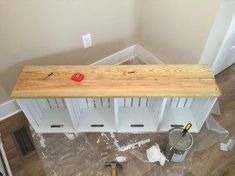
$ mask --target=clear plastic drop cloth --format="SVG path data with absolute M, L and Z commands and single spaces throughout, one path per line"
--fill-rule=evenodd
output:
M 220 107 L 218 101 L 216 101 L 205 123 L 208 130 L 214 131 L 218 133 L 223 139 L 227 138 L 229 135 L 229 131 L 222 127 L 216 120 L 214 116 L 216 115 L 221 117 L 222 116 L 221 114 Z
M 31 128 L 33 138 L 37 151 L 44 166 L 45 170 L 47 176 L 109 176 L 111 172 L 111 168 L 104 166 L 104 162 L 116 160 L 121 158 L 123 159 L 122 168 L 118 168 L 119 175 L 138 176 L 182 176 L 189 172 L 192 167 L 193 156 L 195 152 L 206 150 L 212 146 L 218 144 L 228 136 L 228 131 L 221 126 L 214 118 L 212 114 L 220 114 L 219 105 L 216 103 L 210 115 L 199 133 L 193 134 L 194 143 L 187 157 L 183 162 L 175 163 L 167 161 L 163 167 L 158 162 L 154 163 L 149 163 L 145 151 L 154 145 L 158 144 L 162 150 L 166 146 L 167 133 L 146 133 L 142 134 L 108 133 L 90 133 L 68 134 L 36 134 Z
M 221 115 L 220 107 L 219 104 L 218 100 L 217 100 L 214 105 L 212 109 L 210 114 Z
M 215 119 L 211 113 L 206 121 L 206 123 L 205 123 L 208 130 L 214 131 L 217 132 L 220 136 L 221 137 L 225 139 L 226 138 L 230 135 L 229 134 L 228 130 L 227 130 L 220 125 Z

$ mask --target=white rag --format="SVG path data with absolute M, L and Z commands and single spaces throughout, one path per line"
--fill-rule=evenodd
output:
M 149 162 L 153 163 L 154 162 L 159 162 L 162 167 L 165 163 L 166 159 L 166 158 L 161 152 L 158 144 L 157 144 L 155 145 L 154 145 L 150 148 L 146 150 L 147 157 Z

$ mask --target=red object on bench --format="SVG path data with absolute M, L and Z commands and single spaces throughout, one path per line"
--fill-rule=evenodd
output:
M 76 73 L 72 75 L 71 78 L 73 81 L 80 82 L 84 79 L 84 75 L 81 73 Z

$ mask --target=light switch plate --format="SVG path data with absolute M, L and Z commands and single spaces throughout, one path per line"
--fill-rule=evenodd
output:
M 88 48 L 92 46 L 92 43 L 91 34 L 89 33 L 84 35 L 83 34 L 82 39 L 84 48 Z

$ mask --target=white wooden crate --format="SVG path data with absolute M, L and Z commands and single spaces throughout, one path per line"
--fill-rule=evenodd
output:
M 138 98 L 119 98 L 117 99 L 118 117 L 118 125 L 117 123 L 118 132 L 147 132 L 156 131 L 158 126 L 159 121 L 162 117 L 161 111 L 164 104 L 163 98 L 147 98 L 142 97 Z
M 70 132 L 74 132 L 74 125 L 73 127 L 74 122 L 72 122 L 69 112 L 63 99 L 59 98 L 53 99 L 55 98 L 49 98 L 47 99 L 18 99 L 17 101 L 23 111 L 31 124 L 35 131 L 39 133 L 51 133 Z
M 112 132 L 116 131 L 115 124 L 114 100 L 113 98 L 112 98 L 75 98 L 71 99 L 67 99 L 65 100 L 69 108 L 68 107 L 70 114 L 71 114 L 73 119 L 77 119 L 76 130 L 78 132 Z
M 167 98 L 167 102 L 164 111 L 162 120 L 159 125 L 158 131 L 163 132 L 167 131 L 173 127 L 175 126 L 179 126 L 183 127 L 184 126 L 188 123 L 192 123 L 192 128 L 189 130 L 192 132 L 199 132 L 202 126 L 209 114 L 216 100 L 216 98 L 210 97 L 206 97 L 186 98 L 179 98 L 173 97 L 175 98 Z
M 60 98 L 52 99 L 20 99 L 18 102 L 35 131 L 41 133 L 56 133 L 79 132 L 131 132 L 135 133 L 140 132 L 165 132 L 175 126 L 184 126 L 188 123 L 192 123 L 192 127 L 191 132 L 199 132 L 202 126 L 210 112 L 217 98 L 209 97 L 183 98 L 172 97 L 166 98 L 161 97 L 151 98 L 143 98 L 145 97 L 133 98 L 128 98 L 81 98 L 59 99 Z

